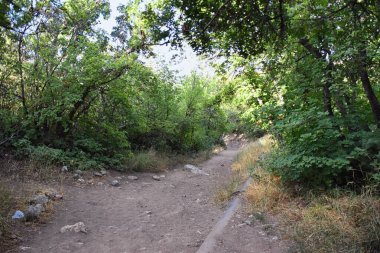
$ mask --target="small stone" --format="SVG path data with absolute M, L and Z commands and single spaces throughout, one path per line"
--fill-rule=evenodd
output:
M 30 250 L 33 248 L 25 246 L 21 246 L 18 248 L 22 251 Z
M 273 240 L 275 240 L 273 241 L 280 239 L 276 236 L 275 236 L 271 238 Z
M 105 183 L 102 182 L 98 182 L 97 185 L 101 186 Z
M 152 175 L 154 176 L 152 178 L 157 181 L 160 181 L 161 179 L 161 177 L 156 175 Z
M 184 167 L 185 170 L 189 170 L 190 171 L 194 174 L 208 175 L 207 176 L 210 174 L 204 172 L 201 168 L 195 166 L 190 164 L 186 164 Z
M 39 194 L 41 195 L 37 195 L 32 198 L 29 202 L 31 204 L 40 204 L 44 205 L 48 203 L 49 199 L 46 195 Z
M 152 211 L 145 211 L 145 214 L 150 215 L 152 214 Z
M 107 171 L 104 169 L 103 168 L 100 172 L 103 176 L 107 175 Z
M 127 179 L 132 180 L 138 180 L 138 177 L 136 176 L 128 176 Z
M 122 177 L 119 176 L 115 178 L 118 180 L 122 180 Z
M 116 187 L 120 186 L 120 182 L 117 180 L 113 180 L 111 183 L 112 186 Z
M 248 225 L 252 225 L 252 221 L 250 220 L 246 220 L 244 223 Z
M 104 175 L 99 172 L 94 172 L 94 176 L 98 177 L 102 177 Z
M 83 171 L 81 170 L 75 170 L 74 173 L 79 175 L 83 175 Z
M 67 166 L 63 166 L 61 169 L 61 172 L 68 172 L 68 167 Z
M 78 181 L 80 183 L 85 183 L 85 180 L 81 178 L 79 178 Z
M 26 220 L 32 220 L 37 219 L 40 214 L 44 211 L 45 211 L 45 209 L 42 204 L 38 204 L 34 205 L 30 205 L 27 210 L 25 214 Z
M 163 175 L 160 175 L 161 178 L 165 178 L 167 176 Z
M 77 233 L 80 232 L 87 233 L 87 229 L 84 223 L 83 222 L 79 222 L 73 225 L 67 225 L 61 228 L 60 231 L 62 233 L 69 232 L 67 231 L 72 231 Z
M 73 178 L 76 180 L 80 178 L 81 176 L 79 174 L 75 173 L 74 175 L 73 173 Z

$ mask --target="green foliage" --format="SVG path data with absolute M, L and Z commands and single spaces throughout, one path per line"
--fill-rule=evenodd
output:
M 160 0 L 147 3 L 147 8 L 141 8 L 140 23 L 152 40 L 157 41 L 167 40 L 176 46 L 186 41 L 199 53 L 225 57 L 225 61 L 219 65 L 219 72 L 227 83 L 220 95 L 226 107 L 231 113 L 239 128 L 254 134 L 258 131 L 270 131 L 280 140 L 279 148 L 268 166 L 286 180 L 303 182 L 314 185 L 353 184 L 361 185 L 365 180 L 376 181 L 378 170 L 378 128 L 380 127 L 379 78 L 378 64 L 380 59 L 378 50 L 379 38 L 378 28 L 380 23 L 379 15 L 380 11 L 377 1 L 221 1 L 204 1 Z
M 137 11 L 132 4 L 118 8 L 121 12 L 112 35 L 115 43 L 108 43 L 111 38 L 95 26 L 101 17 L 108 19 L 110 12 L 109 1 L 82 0 L 77 1 L 16 1 L 0 3 L 5 12 L 0 12 L 0 27 L 2 34 L 0 69 L 0 146 L 8 148 L 13 145 L 19 157 L 28 156 L 44 164 L 63 164 L 84 169 L 105 167 L 124 168 L 126 161 L 132 157 L 132 152 L 153 149 L 164 151 L 186 152 L 206 149 L 219 140 L 224 131 L 224 115 L 214 100 L 216 84 L 199 76 L 190 77 L 197 80 L 196 89 L 192 90 L 187 80 L 178 82 L 168 70 L 157 73 L 143 64 L 138 59 L 138 53 L 150 51 L 139 29 L 133 29 L 139 22 L 133 13 Z

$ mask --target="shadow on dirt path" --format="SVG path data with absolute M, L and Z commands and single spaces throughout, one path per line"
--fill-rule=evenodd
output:
M 230 167 L 234 158 L 241 149 L 240 142 L 231 141 L 226 149 L 200 165 L 208 175 L 197 175 L 181 169 L 177 169 L 164 173 L 165 177 L 158 181 L 152 179 L 152 174 L 138 174 L 139 179 L 134 181 L 128 180 L 124 176 L 120 181 L 120 187 L 115 187 L 108 185 L 112 178 L 121 175 L 113 171 L 106 177 L 98 179 L 103 185 L 86 186 L 82 188 L 73 186 L 65 186 L 65 199 L 61 206 L 57 207 L 56 214 L 53 221 L 29 232 L 29 238 L 23 244 L 31 248 L 21 252 L 51 253 L 72 252 L 101 253 L 105 252 L 126 253 L 142 252 L 157 253 L 165 253 L 196 252 L 201 244 L 223 213 L 221 209 L 214 204 L 213 198 L 217 186 L 227 181 L 230 174 Z M 226 228 L 226 234 L 218 239 L 218 244 L 214 252 L 220 253 L 245 252 L 279 252 L 279 243 L 272 240 L 266 236 L 263 239 L 253 226 L 238 226 L 239 219 L 233 219 Z M 60 227 L 82 222 L 88 227 L 88 233 L 78 233 L 72 232 L 60 233 Z M 242 219 L 242 214 L 236 214 Z

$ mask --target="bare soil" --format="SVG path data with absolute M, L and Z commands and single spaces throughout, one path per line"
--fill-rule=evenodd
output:
M 88 175 L 85 184 L 63 184 L 64 200 L 57 205 L 52 220 L 40 226 L 29 226 L 18 251 L 22 252 L 51 253 L 72 252 L 95 253 L 112 252 L 119 253 L 136 253 L 141 252 L 164 253 L 196 252 L 223 213 L 224 209 L 215 205 L 213 200 L 216 189 L 229 179 L 230 174 L 230 167 L 236 155 L 241 149 L 241 143 L 233 141 L 228 144 L 228 148 L 199 165 L 208 175 L 197 175 L 185 170 L 181 167 L 157 175 L 166 175 L 158 182 L 151 177 L 155 174 L 146 173 L 137 174 L 138 180 L 128 180 L 126 175 L 111 170 L 107 176 L 99 178 Z M 249 252 L 253 253 L 274 252 L 285 252 L 285 247 L 275 232 L 268 233 L 267 228 L 259 222 L 253 220 L 242 208 L 237 212 L 224 230 L 223 235 L 217 238 L 217 244 L 213 252 L 218 253 Z M 71 232 L 61 233 L 60 228 L 66 225 L 71 225 L 82 221 L 88 229 L 87 233 L 80 233 Z M 120 187 L 112 187 L 109 182 L 119 177 Z M 252 223 L 244 223 L 252 219 Z

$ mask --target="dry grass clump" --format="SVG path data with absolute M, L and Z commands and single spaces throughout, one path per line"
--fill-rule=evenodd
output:
M 232 165 L 232 171 L 246 177 L 248 176 L 250 171 L 254 170 L 257 166 L 257 162 L 262 158 L 264 154 L 269 152 L 272 148 L 274 143 L 272 136 L 268 135 L 263 137 L 247 145 L 247 146 L 237 157 L 235 161 Z
M 222 205 L 229 201 L 231 198 L 238 190 L 243 181 L 247 179 L 249 175 L 249 171 L 255 168 L 258 162 L 262 156 L 270 150 L 273 144 L 272 136 L 267 135 L 247 145 L 244 149 L 236 158 L 234 162 L 231 167 L 232 169 L 232 179 L 226 184 L 218 188 L 215 195 L 214 200 L 217 205 Z
M 292 245 L 290 252 L 315 253 L 371 253 L 380 252 L 380 198 L 369 191 L 358 194 L 341 190 L 328 191 L 316 193 L 316 190 L 306 192 L 299 187 L 295 186 L 284 185 L 279 177 L 272 174 L 259 166 L 257 162 L 263 158 L 263 154 L 270 152 L 274 142 L 271 136 L 266 136 L 250 144 L 237 158 L 232 167 L 239 175 L 247 175 L 250 171 L 253 179 L 245 194 L 249 207 L 249 211 L 253 213 L 270 213 L 278 219 L 283 237 L 289 239 Z
M 279 177 L 274 176 L 260 168 L 257 168 L 253 173 L 253 179 L 250 185 L 246 191 L 245 195 L 251 208 L 255 211 L 262 212 L 266 212 L 268 211 L 275 212 L 282 208 L 290 198 L 289 194 L 284 190 L 281 182 Z
M 214 198 L 214 202 L 218 205 L 223 205 L 227 203 L 238 190 L 240 185 L 242 181 L 240 177 L 233 176 L 231 180 L 226 184 L 218 188 L 215 194 Z
M 245 195 L 250 206 L 252 212 L 268 212 L 274 214 L 278 217 L 284 237 L 289 238 L 294 244 L 291 252 L 329 253 L 380 252 L 380 199 L 368 192 L 357 194 L 340 190 L 333 192 L 326 192 L 316 195 L 309 191 L 307 194 L 298 192 L 283 185 L 280 179 L 261 169 L 257 169 L 254 175 L 254 180 L 247 190 Z

